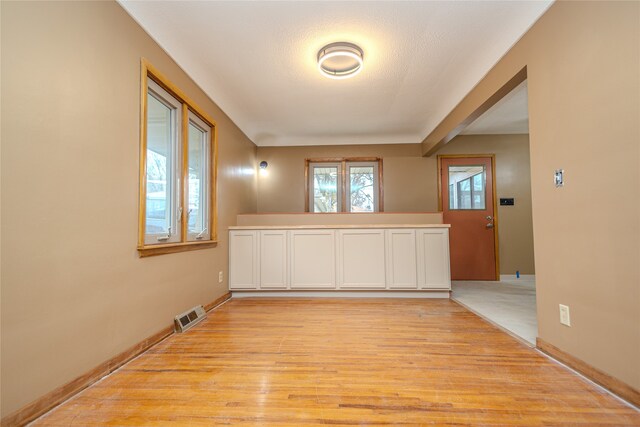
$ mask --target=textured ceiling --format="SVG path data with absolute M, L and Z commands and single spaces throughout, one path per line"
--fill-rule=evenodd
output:
M 257 145 L 265 146 L 388 143 L 419 143 L 436 126 L 544 12 L 551 5 L 550 1 L 353 2 L 133 1 L 120 0 L 122 5 Z M 321 47 L 336 40 L 357 43 L 364 51 L 364 70 L 353 79 L 333 80 L 322 76 L 317 70 L 316 55 Z
M 527 81 L 524 81 L 462 131 L 461 134 L 473 135 L 474 134 L 528 134 L 528 104 Z

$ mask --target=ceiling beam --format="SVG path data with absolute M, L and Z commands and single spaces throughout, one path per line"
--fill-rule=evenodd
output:
M 440 126 L 456 111 L 456 107 L 422 142 L 423 148 L 423 156 L 429 157 L 454 138 L 463 130 L 474 121 L 492 107 L 527 78 L 527 70 L 525 66 L 468 116 L 447 133 L 444 137 L 437 139 L 437 135 L 442 133 Z

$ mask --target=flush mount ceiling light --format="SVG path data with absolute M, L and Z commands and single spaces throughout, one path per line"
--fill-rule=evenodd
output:
M 324 46 L 318 53 L 317 57 L 318 67 L 321 73 L 329 78 L 338 79 L 343 79 L 355 76 L 362 70 L 363 64 L 363 52 L 361 48 L 354 44 L 346 42 L 336 42 Z

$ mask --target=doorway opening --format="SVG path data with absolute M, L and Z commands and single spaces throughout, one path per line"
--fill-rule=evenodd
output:
M 450 239 L 452 286 L 452 299 L 534 346 L 537 335 L 534 252 L 528 127 L 527 84 L 525 79 L 470 124 L 438 151 L 439 203 L 446 223 L 452 223 Z

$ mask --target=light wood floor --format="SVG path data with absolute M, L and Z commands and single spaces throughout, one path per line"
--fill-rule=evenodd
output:
M 136 360 L 36 421 L 35 425 L 87 426 L 102 425 L 291 425 L 418 425 L 640 425 L 640 414 L 450 300 L 328 299 L 234 299 L 208 314 L 210 318 L 187 333 L 170 337 Z

